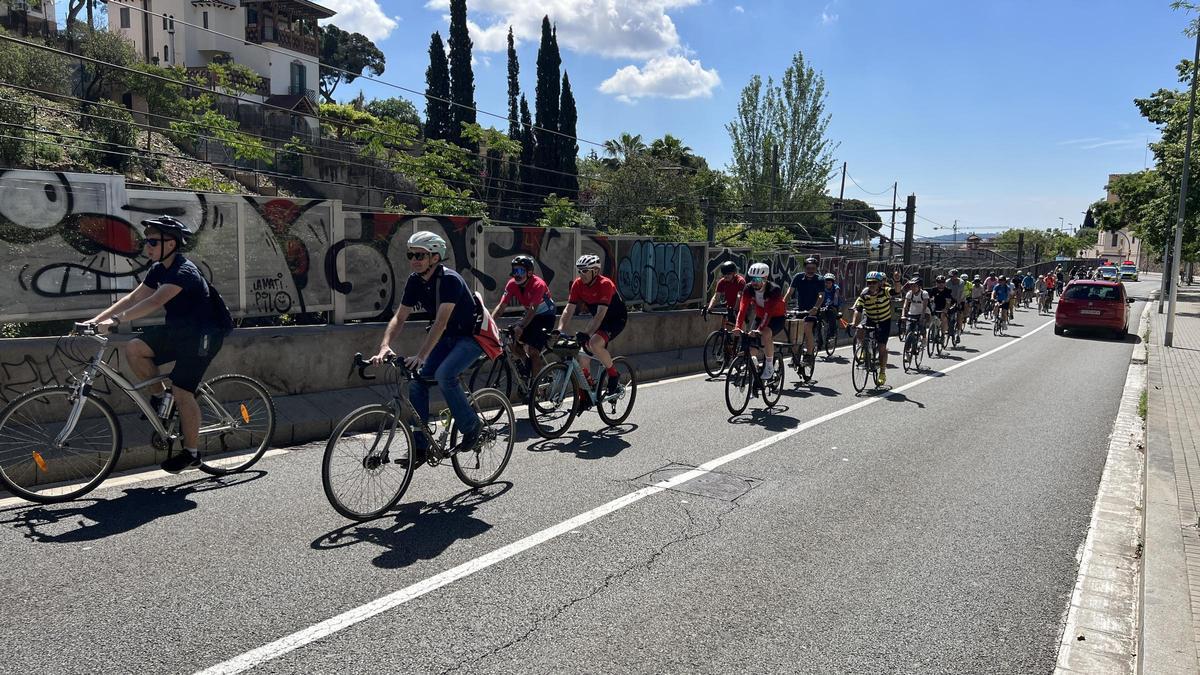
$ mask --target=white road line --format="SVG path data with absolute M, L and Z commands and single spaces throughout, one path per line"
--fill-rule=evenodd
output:
M 807 421 L 794 428 L 775 434 L 743 448 L 711 460 L 690 471 L 633 492 L 414 584 L 201 671 L 196 675 L 229 675 L 246 671 L 362 622 L 494 565 L 658 493 L 671 489 L 738 459 L 747 456 L 814 427 L 878 402 L 890 395 L 903 392 L 1006 349 L 1052 324 L 1052 320 L 989 351 L 917 379 L 893 390 L 883 391 L 847 407 Z

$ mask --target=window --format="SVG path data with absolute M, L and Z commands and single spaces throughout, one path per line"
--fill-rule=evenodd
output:
M 1089 301 L 1118 301 L 1122 300 L 1120 288 L 1113 286 L 1103 286 L 1087 284 L 1078 284 L 1072 286 L 1065 291 L 1065 297 L 1070 300 Z
M 169 57 L 168 46 L 164 45 L 163 48 L 163 64 L 169 64 L 170 62 Z
M 119 13 L 120 27 L 124 29 L 131 28 L 131 21 L 130 8 L 126 7 L 121 7 Z
M 168 29 L 173 32 L 175 29 L 174 18 L 172 14 L 170 17 Z
M 207 11 L 202 12 L 202 25 L 204 29 L 209 29 L 209 15 Z
M 307 78 L 306 77 L 306 65 L 294 61 L 291 65 L 291 94 L 305 94 Z
M 166 15 L 162 15 L 162 26 L 163 30 L 167 30 L 168 26 L 168 19 Z
M 1118 233 L 1114 231 L 1111 238 L 1112 240 L 1111 246 L 1113 247 L 1117 247 L 1118 245 Z

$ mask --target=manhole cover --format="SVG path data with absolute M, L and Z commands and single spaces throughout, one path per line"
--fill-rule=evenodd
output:
M 761 483 L 760 479 L 728 473 L 714 472 L 707 472 L 668 489 L 673 491 L 730 502 L 736 500 Z M 683 464 L 670 464 L 635 479 L 643 484 L 652 485 L 694 470 L 696 467 Z

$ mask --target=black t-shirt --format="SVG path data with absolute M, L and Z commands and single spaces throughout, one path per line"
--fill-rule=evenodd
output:
M 935 288 L 928 291 L 933 304 L 935 311 L 939 311 L 947 308 L 952 300 L 952 293 L 950 289 L 945 287 L 941 288 Z
M 179 286 L 182 290 L 165 304 L 166 324 L 169 328 L 206 330 L 214 327 L 207 283 L 196 265 L 181 254 L 176 254 L 170 268 L 166 267 L 159 261 L 152 265 L 143 282 L 148 288 L 156 289 L 165 284 Z
M 475 298 L 464 278 L 453 270 L 440 265 L 428 282 L 417 273 L 411 274 L 406 283 L 401 302 L 403 306 L 414 308 L 420 307 L 431 314 L 431 322 L 436 316 L 437 304 L 454 303 L 455 307 L 443 335 L 456 336 L 474 335 L 476 323 L 476 307 Z
M 803 311 L 811 310 L 816 304 L 819 294 L 824 291 L 824 281 L 820 275 L 816 274 L 809 278 L 802 271 L 792 279 L 791 285 L 797 308 Z

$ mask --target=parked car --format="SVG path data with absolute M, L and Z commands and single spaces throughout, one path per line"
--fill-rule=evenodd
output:
M 1114 266 L 1103 266 L 1098 269 L 1098 277 L 1103 280 L 1117 281 L 1119 278 L 1119 274 L 1118 269 Z
M 1138 281 L 1139 273 L 1137 266 L 1129 264 L 1124 264 L 1119 267 L 1120 277 L 1122 280 L 1127 279 L 1134 281 Z
M 1117 281 L 1095 280 L 1076 280 L 1068 283 L 1061 296 L 1056 310 L 1054 331 L 1056 335 L 1062 335 L 1066 330 L 1089 329 L 1110 331 L 1114 338 L 1123 339 L 1128 331 L 1129 305 L 1134 301 L 1127 296 L 1124 285 Z

